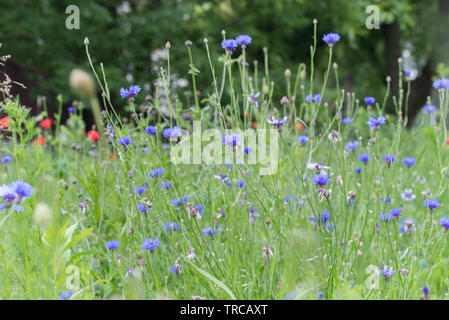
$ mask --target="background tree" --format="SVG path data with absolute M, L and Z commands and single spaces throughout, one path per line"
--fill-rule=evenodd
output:
M 448 48 L 445 26 L 448 21 L 449 0 L 431 0 L 427 1 L 407 0 L 388 1 L 346 0 L 254 0 L 250 1 L 232 0 L 195 1 L 189 0 L 136 0 L 122 1 L 100 0 L 93 1 L 53 0 L 2 0 L 0 26 L 3 46 L 2 53 L 12 53 L 7 72 L 16 80 L 25 84 L 30 90 L 16 89 L 21 95 L 22 102 L 36 110 L 36 96 L 47 95 L 50 108 L 57 93 L 63 93 L 64 104 L 68 106 L 75 97 L 68 87 L 68 76 L 72 68 L 79 67 L 89 70 L 83 44 L 84 37 L 88 36 L 95 63 L 104 62 L 111 90 L 115 92 L 131 83 L 139 83 L 148 93 L 157 77 L 158 66 L 163 60 L 163 48 L 168 40 L 171 44 L 172 70 L 181 78 L 188 78 L 188 58 L 184 43 L 188 39 L 192 41 L 195 64 L 200 71 L 198 87 L 210 90 L 207 59 L 203 47 L 203 38 L 208 37 L 215 62 L 221 53 L 221 30 L 226 29 L 228 38 L 247 33 L 254 38 L 248 49 L 248 57 L 263 62 L 263 47 L 269 47 L 271 77 L 277 82 L 275 95 L 278 100 L 285 93 L 283 75 L 285 68 L 295 70 L 299 62 L 309 63 L 309 48 L 312 42 L 313 18 L 318 18 L 319 45 L 324 48 L 321 38 L 324 33 L 337 32 L 343 37 L 335 54 L 345 91 L 356 92 L 359 99 L 368 96 L 382 97 L 385 90 L 385 76 L 392 76 L 392 94 L 398 96 L 398 56 L 404 56 L 404 68 L 415 71 L 409 110 L 409 116 L 412 120 L 430 95 L 432 77 L 445 75 Z M 66 15 L 65 8 L 72 4 L 79 5 L 81 17 L 81 30 L 69 30 L 65 28 Z M 373 4 L 380 8 L 381 29 L 370 29 L 365 28 L 366 7 Z M 327 58 L 327 50 L 317 50 L 318 73 L 315 79 L 320 83 Z M 118 106 L 123 105 L 118 94 L 113 99 Z

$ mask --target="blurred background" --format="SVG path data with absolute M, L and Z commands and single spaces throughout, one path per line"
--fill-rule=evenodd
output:
M 397 0 L 393 1 L 341 0 L 218 0 L 203 1 L 183 0 L 130 0 L 126 1 L 104 0 L 0 0 L 0 56 L 11 54 L 3 70 L 14 80 L 24 84 L 27 90 L 15 85 L 13 92 L 19 94 L 23 104 L 38 112 L 43 96 L 50 110 L 55 111 L 57 102 L 56 96 L 61 93 L 64 105 L 68 108 L 77 97 L 68 85 L 70 71 L 75 67 L 91 72 L 82 40 L 87 36 L 90 42 L 89 49 L 97 66 L 103 62 L 111 91 L 115 93 L 113 100 L 119 110 L 126 103 L 119 97 L 119 89 L 134 84 L 141 85 L 144 94 L 151 94 L 161 66 L 166 66 L 166 42 L 171 41 L 170 55 L 174 77 L 174 91 L 178 93 L 181 101 L 191 92 L 188 55 L 184 42 L 191 39 L 194 63 L 200 72 L 198 76 L 200 94 L 204 98 L 211 89 L 211 78 L 203 38 L 208 38 L 213 60 L 217 62 L 223 51 L 220 45 L 222 38 L 221 31 L 225 29 L 227 38 L 233 38 L 241 34 L 248 34 L 254 39 L 248 48 L 248 62 L 257 60 L 262 72 L 264 47 L 268 47 L 270 76 L 275 82 L 275 104 L 286 94 L 284 72 L 289 67 L 295 76 L 299 63 L 306 63 L 309 72 L 314 17 L 318 19 L 318 49 L 315 63 L 318 69 L 316 80 L 319 85 L 327 65 L 328 51 L 322 39 L 323 34 L 331 32 L 340 33 L 341 39 L 334 51 L 334 61 L 338 63 L 341 85 L 362 101 L 364 96 L 372 96 L 382 100 L 386 87 L 386 75 L 392 76 L 392 94 L 397 96 L 399 71 L 397 60 L 402 56 L 404 63 L 402 71 L 410 71 L 413 82 L 409 105 L 409 119 L 413 118 L 426 103 L 426 99 L 432 92 L 432 81 L 438 77 L 449 76 L 449 46 L 447 28 L 449 20 L 449 0 Z M 66 29 L 66 8 L 70 5 L 77 5 L 80 11 L 80 29 Z M 378 6 L 380 15 L 379 29 L 368 29 L 365 22 L 370 15 L 365 9 L 371 5 Z

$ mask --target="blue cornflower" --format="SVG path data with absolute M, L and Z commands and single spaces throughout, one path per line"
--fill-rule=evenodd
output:
M 215 178 L 219 180 L 224 184 L 228 184 L 228 186 L 230 186 L 229 179 L 227 175 L 225 174 L 221 174 L 219 175 L 215 175 Z
M 252 39 L 249 35 L 239 35 L 235 40 L 237 44 L 241 45 L 242 47 L 246 47 L 247 45 L 251 43 Z
M 355 169 L 355 173 L 359 174 L 362 170 L 362 168 L 360 167 L 358 167 Z
M 393 269 L 393 267 L 388 268 L 387 264 L 386 266 L 385 264 L 383 271 L 382 269 L 382 274 L 385 278 L 389 278 L 395 274 L 396 270 Z
M 352 141 L 354 142 L 350 142 L 346 143 L 345 149 L 349 151 L 355 151 L 359 146 L 359 142 L 357 141 Z
M 154 178 L 158 178 L 162 176 L 163 172 L 163 168 L 159 167 L 161 168 L 156 168 L 151 171 L 148 175 L 149 177 Z
M 389 213 L 381 214 L 380 213 L 379 218 L 381 221 L 385 221 L 387 223 L 389 222 L 394 218 L 392 213 L 391 212 Z
M 328 220 L 330 216 L 330 212 L 329 212 L 325 210 L 323 210 L 322 214 L 316 219 L 323 224 L 325 224 Z
M 320 101 L 321 99 L 321 98 L 320 94 L 316 94 L 312 96 L 310 94 L 306 96 L 306 101 L 309 102 L 316 103 Z
M 373 97 L 365 97 L 365 99 L 364 100 L 367 105 L 373 105 L 375 102 L 375 98 Z
M 19 202 L 19 203 L 23 200 L 32 196 L 34 192 L 34 188 L 29 184 L 25 182 L 21 181 L 17 181 L 10 184 L 10 188 L 13 189 L 14 192 L 17 196 L 17 202 Z
M 435 209 L 440 206 L 440 203 L 435 199 L 427 199 L 425 200 L 424 201 L 424 206 L 429 208 L 431 212 Z
M 322 40 L 328 44 L 328 46 L 332 46 L 337 42 L 340 40 L 340 35 L 339 35 L 335 33 L 328 33 L 323 36 Z
M 363 164 L 367 164 L 370 159 L 370 155 L 365 153 L 361 153 L 358 158 L 359 161 L 365 163 Z
M 2 164 L 6 164 L 12 161 L 12 157 L 8 155 L 4 155 L 6 156 L 3 156 L 1 160 Z
M 175 206 L 181 206 L 184 202 L 184 204 L 188 202 L 189 200 L 189 195 L 185 194 L 181 199 L 172 199 L 172 205 Z
M 142 244 L 142 249 L 144 250 L 148 250 L 151 252 L 157 247 L 161 244 L 160 243 L 159 239 L 155 238 L 154 241 L 150 238 L 146 238 Z
M 416 159 L 408 157 L 409 158 L 404 158 L 402 162 L 405 165 L 410 168 L 411 167 L 415 165 L 416 163 Z
M 390 211 L 391 215 L 397 219 L 398 219 L 402 212 L 402 209 L 400 208 L 395 208 Z
M 248 97 L 248 102 L 252 103 L 256 107 L 260 106 L 259 105 L 258 98 L 260 94 L 260 92 L 256 92 L 255 94 Z
M 329 182 L 329 178 L 326 176 L 319 174 L 317 175 L 316 175 L 312 178 L 312 182 L 317 186 L 322 187 L 328 183 Z
M 212 236 L 212 229 L 209 227 L 205 228 L 202 229 L 205 236 L 209 236 L 208 235 Z
M 442 218 L 441 219 L 440 217 L 439 222 L 442 227 L 444 227 L 444 229 L 446 232 L 449 228 L 449 219 L 445 217 Z
M 141 88 L 137 85 L 131 85 L 128 90 L 124 88 L 121 88 L 120 90 L 120 94 L 122 98 L 133 98 L 137 96 L 137 95 L 141 90 Z
M 160 184 L 160 188 L 162 189 L 166 189 L 167 190 L 171 188 L 172 188 L 172 186 L 170 182 L 166 181 L 162 181 Z
M 70 298 L 74 293 L 73 291 L 66 291 L 62 293 L 60 297 L 60 300 L 66 300 Z
M 323 210 L 322 214 L 318 217 L 317 216 L 317 221 L 321 223 L 320 224 L 328 230 L 334 227 L 334 224 L 329 222 L 330 212 Z
M 375 118 L 370 117 L 368 121 L 366 122 L 370 127 L 371 130 L 379 128 L 381 125 L 385 124 L 386 118 L 382 116 L 379 116 L 377 119 Z
M 148 212 L 147 207 L 143 204 L 139 203 L 138 205 L 137 203 L 137 210 L 143 213 L 147 213 Z
M 240 180 L 236 182 L 236 185 L 241 188 L 245 186 L 246 183 L 244 182 L 246 181 Z
M 352 118 L 348 118 L 346 117 L 342 119 L 342 123 L 345 124 L 352 124 L 353 120 Z
M 164 230 L 167 231 L 175 231 L 179 230 L 180 227 L 179 226 L 176 222 L 167 222 L 167 223 L 163 225 Z
M 425 112 L 428 114 L 432 113 L 433 112 L 437 110 L 435 109 L 437 109 L 435 105 L 431 105 L 427 104 L 423 107 L 425 108 Z
M 106 242 L 105 246 L 108 250 L 113 251 L 115 251 L 119 246 L 119 241 L 115 240 L 111 240 L 111 241 Z
M 281 129 L 286 122 L 287 120 L 287 116 L 285 116 L 281 119 L 275 119 L 272 115 L 272 119 L 271 120 L 267 120 L 267 123 L 271 124 L 271 125 L 277 129 Z
M 245 147 L 244 150 L 244 154 L 245 152 L 248 156 L 252 151 L 252 148 L 248 147 Z
M 395 162 L 395 156 L 393 155 L 387 155 L 389 154 L 382 156 L 382 161 L 386 163 L 389 167 L 391 163 Z
M 236 134 L 231 134 L 233 135 L 226 135 L 222 138 L 222 142 L 223 144 L 233 148 L 237 146 L 237 145 L 241 140 L 241 139 L 240 135 Z
M 72 106 L 70 107 L 68 107 L 68 111 L 71 115 L 74 111 L 76 109 Z
M 302 144 L 300 145 L 305 145 L 308 141 L 308 137 L 305 135 L 300 135 L 302 136 L 298 136 L 297 141 L 298 139 L 298 143 Z
M 180 134 L 182 133 L 180 128 L 176 126 L 172 127 L 174 128 L 167 128 L 163 130 L 163 135 L 165 138 L 174 139 L 175 139 L 182 135 Z
M 131 144 L 131 140 L 132 141 L 130 137 L 124 136 L 126 137 L 122 137 L 117 139 L 117 143 L 124 146 Z
M 433 82 L 433 87 L 438 90 L 445 89 L 449 89 L 449 79 L 445 78 L 441 78 L 436 80 Z
M 158 129 L 154 126 L 150 126 L 145 128 L 145 133 L 153 135 L 156 134 L 157 130 Z
M 426 295 L 427 296 L 429 292 L 429 288 L 426 286 L 422 288 L 424 295 Z
M 3 185 L 1 186 L 0 187 L 0 198 L 5 201 L 4 202 L 0 207 L 0 211 L 10 207 L 10 206 L 14 204 L 13 200 L 15 200 L 17 196 L 17 195 L 11 187 L 7 185 Z M 19 206 L 19 209 L 15 211 L 20 211 L 22 210 Z
M 221 44 L 222 48 L 228 52 L 228 53 L 232 54 L 233 51 L 237 48 L 237 44 L 236 40 L 232 39 L 225 39 L 227 40 L 223 40 Z
M 142 186 L 139 186 L 135 187 L 135 192 L 139 194 L 140 194 L 144 193 L 146 189 L 144 189 L 146 188 Z
M 205 236 L 210 236 L 212 239 L 215 235 L 215 237 L 223 231 L 222 227 L 217 228 L 219 229 L 214 228 L 213 230 L 209 227 L 205 228 L 202 229 L 202 230 Z

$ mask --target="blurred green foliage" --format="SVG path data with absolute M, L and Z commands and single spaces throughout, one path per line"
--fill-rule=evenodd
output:
M 189 0 L 131 0 L 127 1 L 91 0 L 2 0 L 0 26 L 2 53 L 12 53 L 12 61 L 24 71 L 26 78 L 37 81 L 30 92 L 32 96 L 45 95 L 51 98 L 58 93 L 63 93 L 66 105 L 75 97 L 68 87 L 68 74 L 73 67 L 80 67 L 89 70 L 83 44 L 84 37 L 88 35 L 95 64 L 104 63 L 111 90 L 116 93 L 115 102 L 119 102 L 118 89 L 133 83 L 149 87 L 157 77 L 158 64 L 150 58 L 158 54 L 157 49 L 163 49 L 168 40 L 171 44 L 172 71 L 180 77 L 188 79 L 189 62 L 184 42 L 188 39 L 193 42 L 194 63 L 199 70 L 199 88 L 210 88 L 211 78 L 203 42 L 204 37 L 208 38 L 215 62 L 222 51 L 220 46 L 222 29 L 226 30 L 228 38 L 243 34 L 251 34 L 253 41 L 248 49 L 249 62 L 253 59 L 263 63 L 263 47 L 269 47 L 271 78 L 277 82 L 277 90 L 284 86 L 283 73 L 286 68 L 296 71 L 298 63 L 305 62 L 309 65 L 309 53 L 312 42 L 313 18 L 318 18 L 318 45 L 324 48 L 325 44 L 321 40 L 323 33 L 336 32 L 343 36 L 334 57 L 339 66 L 343 86 L 356 87 L 359 96 L 382 96 L 386 77 L 388 73 L 385 57 L 384 35 L 381 29 L 367 29 L 365 25 L 367 5 L 379 6 L 381 26 L 398 20 L 400 27 L 400 44 L 410 49 L 419 69 L 437 42 L 441 45 L 441 39 L 435 31 L 438 26 L 436 19 L 442 0 L 419 1 L 407 0 L 385 1 L 349 0 L 254 0 L 250 1 L 234 0 L 195 1 Z M 73 4 L 80 8 L 80 30 L 69 30 L 64 26 L 67 18 L 66 7 Z M 318 50 L 316 63 L 318 70 L 316 81 L 321 82 L 323 70 L 326 66 L 327 50 Z M 284 91 L 280 90 L 274 94 L 281 97 Z

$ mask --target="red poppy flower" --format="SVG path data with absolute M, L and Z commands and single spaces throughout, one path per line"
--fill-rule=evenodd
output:
M 4 129 L 8 129 L 10 122 L 8 118 L 4 117 L 5 118 L 1 118 L 0 121 L 0 127 L 2 127 Z
M 449 145 L 449 138 L 447 138 L 446 141 L 446 145 Z
M 33 140 L 35 141 L 32 141 L 36 144 L 40 145 L 44 145 L 46 141 L 44 137 L 40 137 Z
M 109 157 L 111 160 L 114 160 L 115 158 L 116 157 L 114 152 L 112 152 Z
M 87 134 L 90 139 L 94 142 L 98 141 L 100 136 L 99 137 L 99 133 L 95 130 L 92 130 L 87 133 Z
M 43 129 L 49 129 L 51 127 L 52 123 L 52 119 L 44 119 L 40 121 L 40 124 Z
M 304 125 L 300 123 L 297 124 L 297 129 L 298 131 L 302 131 L 304 129 Z
M 252 121 L 252 125 L 251 125 L 253 129 L 256 129 L 258 124 L 258 123 L 254 121 L 253 123 Z

